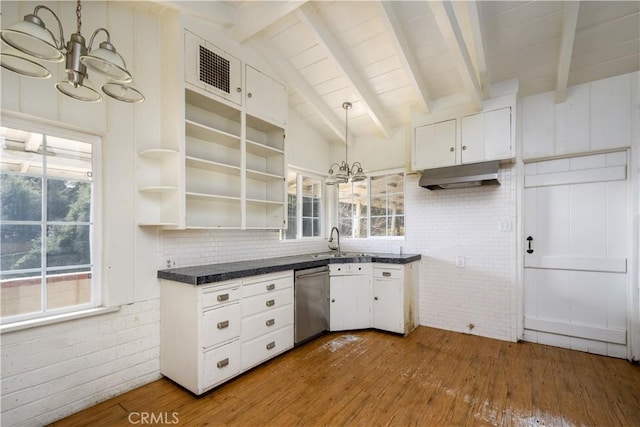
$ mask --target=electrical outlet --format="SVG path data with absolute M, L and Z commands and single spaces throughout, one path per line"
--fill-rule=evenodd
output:
M 176 267 L 176 263 L 175 260 L 166 259 L 166 268 L 172 268 Z
M 456 256 L 456 267 L 461 268 L 465 268 L 466 264 L 466 260 L 465 256 Z

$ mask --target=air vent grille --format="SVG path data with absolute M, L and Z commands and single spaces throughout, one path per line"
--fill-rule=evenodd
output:
M 203 82 L 218 89 L 223 91 L 228 94 L 230 93 L 230 61 L 203 47 L 204 46 L 199 46 L 199 56 L 200 60 L 199 79 Z

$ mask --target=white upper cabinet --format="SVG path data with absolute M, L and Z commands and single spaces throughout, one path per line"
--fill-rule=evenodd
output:
M 285 125 L 287 116 L 287 102 L 286 87 L 281 83 L 275 80 L 251 66 L 246 64 L 245 72 L 246 104 L 247 113 L 280 125 Z
M 423 126 L 415 127 L 414 136 L 412 166 L 414 170 L 434 168 L 454 165 L 456 160 L 456 120 L 450 120 Z
M 190 84 L 222 97 L 240 105 L 242 101 L 241 74 L 241 61 L 233 56 L 188 31 L 185 31 L 185 81 Z
M 513 157 L 511 134 L 511 107 L 500 109 L 467 116 L 461 119 L 461 163 L 471 163 L 489 160 L 499 160 Z
M 420 170 L 493 160 L 503 160 L 515 157 L 513 138 L 511 106 L 427 125 L 415 127 L 412 151 L 412 170 Z

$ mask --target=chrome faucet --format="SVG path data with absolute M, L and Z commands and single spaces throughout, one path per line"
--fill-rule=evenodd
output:
M 336 248 L 339 254 L 340 252 L 340 235 L 339 230 L 336 226 L 332 227 L 328 241 L 329 243 L 328 247 L 332 250 L 336 250 Z M 333 234 L 334 230 L 336 232 L 337 236 L 337 243 L 336 245 L 332 245 L 333 239 L 334 239 Z

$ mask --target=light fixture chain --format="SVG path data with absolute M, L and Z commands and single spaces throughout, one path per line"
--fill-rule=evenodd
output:
M 79 0 L 77 2 L 76 12 L 77 22 L 77 33 L 80 34 L 81 32 L 82 21 L 81 20 L 81 14 L 82 10 L 81 1 Z

